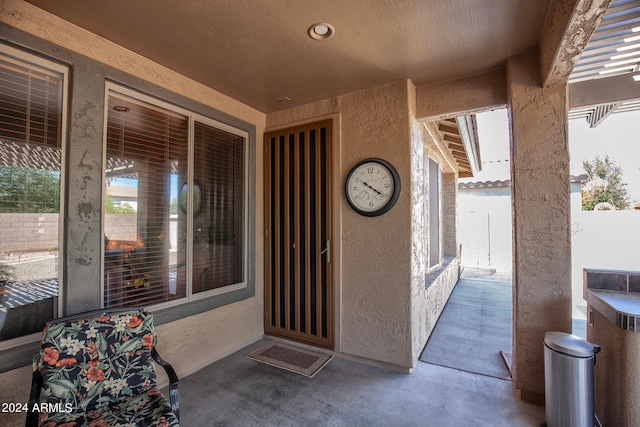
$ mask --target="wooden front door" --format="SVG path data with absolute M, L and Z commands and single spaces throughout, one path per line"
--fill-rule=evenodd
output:
M 331 164 L 332 124 L 331 119 L 293 128 L 269 132 L 265 136 L 265 332 L 274 335 L 328 348 L 333 348 L 333 331 L 332 327 L 333 305 L 331 262 Z

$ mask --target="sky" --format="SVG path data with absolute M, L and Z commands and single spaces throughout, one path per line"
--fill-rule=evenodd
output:
M 640 201 L 640 111 L 612 114 L 595 128 L 590 128 L 585 118 L 569 120 L 570 175 L 579 175 L 585 173 L 582 164 L 584 160 L 593 160 L 597 154 L 602 158 L 606 155 L 621 167 L 623 180 L 627 185 L 630 201 Z M 480 154 L 483 170 L 473 177 L 459 180 L 463 182 L 502 180 L 509 179 L 509 137 L 507 113 L 505 109 L 477 114 L 478 134 L 480 145 Z

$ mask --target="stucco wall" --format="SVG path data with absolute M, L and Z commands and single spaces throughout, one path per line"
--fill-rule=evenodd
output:
M 411 240 L 412 245 L 411 296 L 412 366 L 416 364 L 423 349 L 459 277 L 459 259 L 448 260 L 444 267 L 430 272 L 428 267 L 429 251 L 434 249 L 429 247 L 429 231 L 435 221 L 441 221 L 439 249 L 441 256 L 456 257 L 456 190 L 457 174 L 448 167 L 448 163 L 442 156 L 442 151 L 436 147 L 437 143 L 422 123 L 415 119 L 415 89 L 410 85 L 411 151 L 411 171 L 412 175 L 411 190 L 412 201 L 411 206 L 412 219 Z M 439 191 L 430 188 L 427 176 L 427 165 L 429 158 L 434 159 L 443 171 Z M 440 206 L 440 218 L 431 218 L 429 214 L 428 202 L 431 197 L 440 197 L 442 202 Z
M 341 225 L 335 229 L 334 242 L 338 242 L 339 264 L 336 269 L 337 322 L 341 329 L 337 333 L 336 350 L 347 356 L 353 356 L 401 369 L 412 368 L 410 316 L 411 250 L 411 144 L 409 132 L 408 100 L 409 84 L 404 81 L 359 92 L 267 115 L 267 129 L 333 115 L 339 115 L 338 139 L 334 147 L 335 152 L 334 183 L 334 223 Z M 398 202 L 390 212 L 378 217 L 364 217 L 352 210 L 344 198 L 343 185 L 350 170 L 358 161 L 370 157 L 382 158 L 393 164 L 400 176 L 402 187 Z
M 569 174 L 569 159 L 567 139 L 566 87 L 541 88 L 539 83 L 537 51 L 509 58 L 507 70 L 507 82 L 509 94 L 511 169 L 513 216 L 514 274 L 514 358 L 513 362 L 514 384 L 521 392 L 521 396 L 527 400 L 541 401 L 544 390 L 543 341 L 545 332 L 551 330 L 571 332 L 571 262 Z
M 262 177 L 262 135 L 264 131 L 265 115 L 239 102 L 87 32 L 22 1 L 5 1 L 0 9 L 0 18 L 3 22 L 38 38 L 94 60 L 209 107 L 255 126 L 257 136 L 255 177 Z M 72 105 L 68 159 L 67 204 L 69 208 L 65 221 L 68 228 L 66 234 L 67 251 L 66 280 L 70 283 L 100 283 L 101 209 L 101 161 L 102 134 L 101 130 L 102 111 L 100 105 L 87 103 L 82 105 Z M 262 189 L 261 180 L 256 184 L 255 241 L 253 262 L 255 270 L 255 296 L 220 308 L 158 326 L 159 350 L 173 365 L 179 376 L 183 377 L 212 362 L 262 337 L 263 288 Z M 0 402 L 21 402 L 27 400 L 30 383 L 30 369 L 26 367 L 0 374 Z M 74 96 L 91 98 L 104 89 L 91 84 L 81 84 L 93 80 L 92 71 L 77 66 L 74 70 Z M 18 31 L 4 27 L 2 36 L 11 40 L 21 37 Z M 82 297 L 88 301 L 95 298 L 94 292 L 100 292 L 99 286 L 95 286 Z M 13 415 L 13 420 L 23 420 L 22 415 Z
M 339 224 L 334 231 L 338 254 L 335 283 L 339 310 L 336 314 L 338 326 L 336 350 L 344 355 L 403 371 L 412 370 L 457 279 L 457 259 L 432 287 L 426 287 L 427 251 L 424 238 L 427 225 L 423 213 L 425 193 L 424 172 L 425 162 L 429 154 L 445 164 L 422 124 L 415 119 L 415 88 L 411 82 L 403 81 L 267 115 L 267 128 L 276 128 L 331 116 L 337 120 L 334 160 L 336 164 L 334 180 L 334 223 Z M 389 160 L 399 172 L 402 183 L 401 195 L 395 207 L 385 215 L 371 218 L 360 216 L 351 209 L 344 198 L 343 185 L 351 167 L 368 156 Z M 455 219 L 447 218 L 447 250 L 455 246 Z M 442 213 L 455 216 L 455 187 L 453 197 Z

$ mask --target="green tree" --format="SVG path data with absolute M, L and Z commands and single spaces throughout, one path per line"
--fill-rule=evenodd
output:
M 0 166 L 0 212 L 23 213 L 42 213 L 59 212 L 60 188 L 60 175 L 58 171 L 38 170 Z
M 136 212 L 134 208 L 130 205 L 126 203 L 117 205 L 114 202 L 111 196 L 105 193 L 104 208 L 106 214 L 135 214 Z
M 619 165 L 613 160 L 606 156 L 602 160 L 598 155 L 591 161 L 583 160 L 583 166 L 588 175 L 588 179 L 582 184 L 582 210 L 593 210 L 598 204 L 607 203 L 618 209 L 627 209 L 629 206 L 629 198 L 626 186 L 628 185 L 622 179 L 622 171 Z

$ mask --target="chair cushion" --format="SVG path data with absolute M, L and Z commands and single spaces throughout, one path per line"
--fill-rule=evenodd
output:
M 42 349 L 34 361 L 35 366 L 42 374 L 44 385 L 41 395 L 41 402 L 56 405 L 69 406 L 79 411 L 89 411 L 102 408 L 156 388 L 155 366 L 151 357 L 151 350 L 156 341 L 153 325 L 153 315 L 149 313 L 123 314 L 57 323 L 45 328 L 42 341 Z
M 94 426 L 99 427 L 125 426 L 148 427 L 152 426 L 167 427 L 179 427 L 179 422 L 169 405 L 165 397 L 156 390 L 151 390 L 147 392 L 104 407 L 99 410 L 93 410 L 86 412 L 69 412 L 41 413 L 39 419 L 39 425 L 46 427 Z

